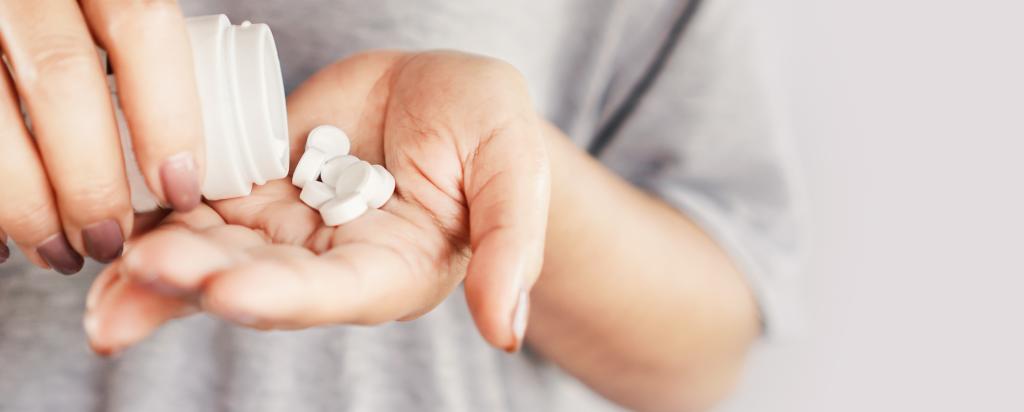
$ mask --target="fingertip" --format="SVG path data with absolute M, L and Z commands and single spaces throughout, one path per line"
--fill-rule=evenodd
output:
M 183 152 L 166 158 L 160 167 L 160 179 L 166 201 L 176 212 L 190 212 L 198 206 L 201 200 L 199 169 L 194 155 L 189 152 Z
M 194 313 L 194 308 L 187 302 L 153 293 L 129 279 L 117 278 L 104 294 L 100 295 L 94 309 L 88 311 L 83 319 L 83 325 L 91 347 L 97 354 L 108 356 L 119 352 L 141 341 L 150 335 L 162 324 L 173 319 Z
M 470 262 L 465 283 L 467 302 L 481 335 L 491 344 L 497 348 L 510 352 L 517 350 L 521 342 L 521 330 L 525 330 L 525 315 L 528 311 L 528 289 L 537 275 L 528 273 L 530 267 L 527 263 L 528 258 L 492 238 L 479 245 Z
M 113 346 L 104 341 L 100 331 L 100 320 L 96 314 L 87 311 L 82 320 L 82 325 L 86 335 L 88 344 L 93 352 L 100 356 L 107 357 L 112 356 L 116 353 Z
M 514 344 L 506 350 L 511 353 L 517 352 L 523 346 L 530 310 L 530 298 L 529 291 L 524 288 L 520 290 L 516 305 L 512 315 L 511 326 L 514 339 Z
M 120 279 L 119 268 L 119 262 L 116 262 L 103 270 L 93 281 L 87 294 L 86 301 L 86 311 L 88 312 L 97 308 L 99 303 L 111 288 Z
M 82 240 L 86 254 L 95 260 L 101 263 L 109 263 L 121 256 L 124 248 L 124 232 L 120 224 L 115 219 L 108 219 L 101 222 L 93 224 L 82 229 Z
M 71 245 L 68 241 L 67 237 L 61 232 L 52 236 L 40 244 L 36 249 L 37 252 L 42 259 L 49 267 L 64 275 L 72 275 L 78 273 L 84 265 L 84 259 Z
M 19 248 L 23 256 L 31 263 L 35 266 L 41 269 L 46 270 L 52 269 L 46 262 L 38 253 L 35 249 L 27 248 L 23 245 L 18 245 Z
M 102 356 L 110 356 L 117 352 L 123 346 L 123 340 L 107 331 L 110 318 L 117 315 L 111 311 L 111 302 L 117 302 L 124 287 L 128 283 L 116 276 L 110 276 L 104 284 L 94 283 L 93 289 L 96 293 L 91 303 L 87 297 L 87 306 L 91 305 L 93 309 L 87 309 L 81 322 L 90 346 L 94 352 Z

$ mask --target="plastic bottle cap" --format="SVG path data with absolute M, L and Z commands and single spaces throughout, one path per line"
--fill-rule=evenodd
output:
M 260 185 L 287 176 L 289 163 L 289 146 L 286 103 L 280 65 L 272 34 L 267 25 L 247 23 L 234 27 L 224 14 L 187 18 L 186 26 L 192 48 L 195 74 L 202 113 L 206 151 L 206 173 L 203 178 L 202 193 L 205 198 L 215 200 L 249 195 L 254 184 Z M 133 208 L 137 211 L 155 210 L 157 204 L 140 173 L 131 149 L 129 133 L 122 113 L 118 105 L 117 114 L 132 195 Z M 116 90 L 112 85 L 111 92 L 117 105 Z

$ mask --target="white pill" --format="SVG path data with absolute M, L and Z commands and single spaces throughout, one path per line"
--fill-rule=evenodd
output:
M 316 181 L 307 182 L 307 183 L 300 193 L 300 200 L 313 208 L 318 208 L 335 197 L 335 193 L 333 188 L 324 183 Z
M 345 224 L 354 220 L 364 214 L 368 210 L 366 198 L 357 193 L 349 193 L 330 200 L 319 208 L 320 212 L 325 224 L 329 226 L 336 226 Z
M 292 182 L 295 186 L 302 188 L 308 183 L 317 179 L 323 166 L 328 159 L 327 155 L 322 151 L 315 149 L 307 149 L 300 158 L 293 173 Z
M 364 161 L 360 161 L 343 170 L 340 176 L 335 182 L 335 191 L 338 196 L 354 193 L 358 194 L 368 201 L 373 193 L 377 191 L 383 180 L 370 164 Z
M 322 181 L 333 188 L 344 170 L 350 166 L 359 162 L 360 160 L 354 156 L 348 155 L 334 158 L 327 162 L 322 169 L 320 176 Z
M 329 125 L 322 125 L 313 129 L 307 137 L 306 148 L 308 150 L 312 148 L 316 149 L 326 154 L 328 159 L 349 154 L 350 148 L 350 141 L 346 134 L 339 128 Z
M 369 206 L 376 209 L 382 207 L 392 196 L 395 190 L 396 184 L 394 177 L 387 169 L 380 165 L 374 165 L 372 166 L 380 178 L 381 184 L 377 186 L 377 190 L 373 192 L 369 199 Z

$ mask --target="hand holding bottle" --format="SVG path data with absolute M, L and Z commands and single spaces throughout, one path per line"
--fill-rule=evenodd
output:
M 123 156 L 106 78 L 96 47 L 107 49 L 118 84 L 123 109 L 132 134 L 134 151 L 147 185 L 161 202 L 180 211 L 192 210 L 199 204 L 204 155 L 203 133 L 190 48 L 181 11 L 173 1 L 145 2 L 94 0 L 44 0 L 36 1 L 0 0 L 0 36 L 7 65 L 0 83 L 0 195 L 0 242 L 10 236 L 34 263 L 67 274 L 78 272 L 83 264 L 82 254 L 107 263 L 120 256 L 124 239 L 132 232 L 133 218 Z M 21 103 L 32 122 L 31 133 L 22 120 Z M 0 261 L 7 247 L 0 244 Z

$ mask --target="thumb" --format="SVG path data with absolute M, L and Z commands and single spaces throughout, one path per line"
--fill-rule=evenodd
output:
M 521 345 L 529 312 L 529 291 L 539 275 L 542 263 L 550 193 L 550 175 L 547 154 L 535 118 L 496 131 L 483 141 L 473 157 L 468 159 L 465 170 L 465 190 L 469 205 L 470 235 L 472 253 L 464 285 L 468 304 L 481 335 L 492 345 L 510 352 L 518 350 Z

